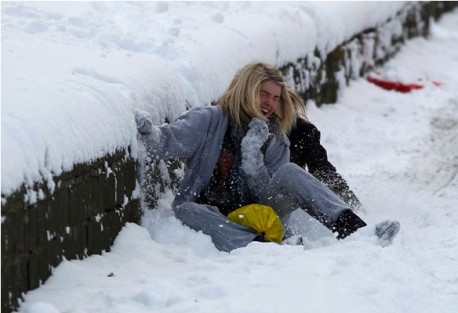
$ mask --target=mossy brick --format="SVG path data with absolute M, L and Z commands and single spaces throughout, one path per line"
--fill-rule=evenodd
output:
M 87 255 L 86 249 L 87 250 L 86 244 L 87 242 L 87 237 L 86 239 L 87 233 L 86 226 L 85 224 L 77 227 L 74 227 L 72 231 L 73 237 L 73 244 L 75 248 L 75 252 L 78 258 L 81 259 L 85 256 Z
M 58 198 L 53 195 L 48 198 L 48 201 L 45 201 L 49 226 L 49 230 L 53 232 L 59 232 L 65 224 L 61 223 L 60 208 L 56 205 L 58 202 Z
M 2 265 L 11 260 L 16 256 L 17 248 L 17 244 L 15 236 L 16 223 L 15 222 L 15 212 L 9 212 L 2 216 L 1 233 L 1 259 Z
M 136 186 L 137 172 L 137 167 L 135 162 L 131 160 L 125 164 L 124 169 L 124 185 L 125 193 L 128 198 L 131 198 L 133 191 L 134 190 Z
M 129 209 L 128 207 L 127 209 L 127 205 L 126 205 L 122 207 L 118 210 L 120 217 L 122 226 L 124 226 L 126 223 L 131 222 L 131 213 Z
M 62 244 L 60 239 L 60 235 L 48 242 L 47 246 L 44 249 L 46 256 L 46 260 L 49 266 L 53 268 L 57 267 L 60 263 L 62 260 Z
M 116 188 L 116 206 L 118 206 L 123 205 L 125 200 L 126 194 L 126 174 L 123 167 L 120 171 L 120 175 L 118 178 L 118 184 Z
M 27 268 L 28 274 L 28 289 L 31 290 L 37 288 L 46 281 L 46 280 L 51 274 L 51 268 L 49 262 L 47 250 L 44 248 L 40 249 L 36 249 L 30 256 Z
M 57 179 L 60 183 L 58 184 L 63 188 L 67 188 L 72 185 L 75 178 L 76 178 L 74 173 L 72 172 L 74 171 L 72 171 L 63 172 L 63 173 L 57 177 Z
M 48 242 L 48 238 L 51 233 L 49 230 L 48 225 L 48 210 L 46 206 L 42 205 L 35 207 L 35 211 L 37 212 L 37 234 L 38 244 L 41 245 L 45 244 Z
M 39 225 L 38 218 L 38 205 L 34 205 L 33 207 L 30 207 L 22 212 L 21 217 L 22 215 L 22 224 L 21 229 L 22 233 L 22 237 L 24 241 L 24 246 L 22 247 L 25 249 L 20 251 L 29 251 L 34 249 L 37 245 L 39 241 L 38 234 L 38 229 Z M 44 205 L 43 201 L 40 205 Z
M 120 218 L 121 227 L 125 225 L 128 222 L 130 222 L 130 212 L 125 207 L 121 207 L 116 210 Z
M 429 36 L 429 32 L 431 25 L 431 21 L 430 19 L 435 17 L 435 6 L 433 6 L 431 2 L 428 3 L 422 6 L 421 13 L 421 18 L 424 24 L 421 35 L 425 37 Z
M 62 239 L 61 245 L 62 251 L 64 257 L 69 260 L 78 258 L 81 259 L 85 256 L 86 244 L 86 229 L 85 225 L 81 224 L 76 226 L 68 227 L 68 232 L 66 232 Z
M 75 179 L 81 179 L 84 174 L 89 171 L 90 165 L 87 163 L 79 163 L 74 165 L 72 171 L 71 169 L 72 178 Z M 79 180 L 78 181 L 79 183 Z
M 440 6 L 440 13 L 441 15 L 448 12 L 454 10 L 457 6 L 458 8 L 458 2 L 456 1 L 441 1 L 436 4 L 439 8 Z
M 122 167 L 118 167 L 116 171 L 116 189 L 115 196 L 116 194 L 115 201 L 115 206 L 117 207 L 122 205 L 124 201 L 125 190 L 124 181 L 124 175 L 122 169 Z
M 58 194 L 53 194 L 49 201 L 47 201 L 47 205 L 46 209 L 47 209 L 48 218 L 50 225 L 51 226 L 49 230 L 56 233 L 61 232 L 64 226 L 68 225 L 68 217 L 66 221 L 62 221 L 62 214 L 63 208 L 60 206 L 59 202 L 59 198 Z
M 77 231 L 72 233 L 77 235 L 74 238 L 74 242 L 75 250 L 76 254 L 79 259 L 83 259 L 87 254 L 87 233 L 86 224 L 80 226 L 76 228 Z
M 131 199 L 127 205 L 125 206 L 126 214 L 128 214 L 129 218 L 129 222 L 139 224 L 141 219 L 142 213 L 140 203 L 141 202 L 137 199 Z
M 118 150 L 113 153 L 114 154 L 109 155 L 107 159 L 108 159 L 109 166 L 110 166 L 120 160 L 124 158 L 126 154 L 126 151 L 124 150 Z
M 80 192 L 82 207 L 81 206 L 82 211 L 85 216 L 85 220 L 86 220 L 93 214 L 92 207 L 92 200 L 91 187 L 90 183 L 89 178 L 85 178 L 79 186 L 81 190 Z
M 37 220 L 38 228 L 37 233 L 38 243 L 41 245 L 46 244 L 51 236 L 53 236 L 60 231 L 59 226 L 59 219 L 50 211 L 48 207 L 49 207 L 47 202 L 41 202 L 34 208 L 37 213 Z
M 16 242 L 16 252 L 19 253 L 26 251 L 28 251 L 28 247 L 26 242 L 25 233 L 25 225 L 24 220 L 28 218 L 28 215 L 26 218 L 25 213 L 24 215 L 25 210 L 20 210 L 16 212 L 15 213 L 15 224 L 16 226 L 14 230 L 14 239 Z
M 71 234 L 72 228 L 71 226 L 66 226 L 66 228 L 65 226 L 60 234 L 59 234 L 57 239 L 60 241 L 61 248 L 61 252 L 62 256 L 65 256 L 65 252 L 71 250 L 70 248 L 69 250 L 69 245 L 71 245 L 73 241 L 72 232 Z
M 418 35 L 418 32 L 417 27 L 419 23 L 418 19 L 417 21 L 416 13 L 411 11 L 407 14 L 406 18 L 403 22 L 404 33 L 408 39 L 412 38 Z
M 323 104 L 324 103 L 330 103 L 328 104 L 335 103 L 337 100 L 337 91 L 339 87 L 338 83 L 337 82 L 333 77 L 332 79 L 328 79 L 322 86 L 320 98 Z
M 18 299 L 22 298 L 22 293 L 30 289 L 28 288 L 27 267 L 27 262 L 18 260 L 18 261 L 13 263 L 7 264 L 2 263 L 1 270 L 1 299 L 2 301 L 1 312 L 10 312 L 16 309 L 18 305 Z
M 104 187 L 105 201 L 105 209 L 111 210 L 115 208 L 116 188 L 116 177 L 111 173 L 106 179 L 104 183 Z
M 23 210 L 25 209 L 27 204 L 24 200 L 24 197 L 27 193 L 24 186 L 23 185 L 20 189 L 7 197 L 6 198 L 3 194 L 1 199 L 6 199 L 6 203 L 1 205 L 1 210 L 2 214 L 5 214 L 9 212 L 14 212 L 19 210 Z
M 108 237 L 110 245 L 112 245 L 115 239 L 119 232 L 122 228 L 124 226 L 122 222 L 122 218 L 119 211 L 115 210 L 116 211 L 111 211 L 106 213 L 108 235 Z
M 88 180 L 90 188 L 91 196 L 91 203 L 92 215 L 96 215 L 104 212 L 105 210 L 105 193 L 104 182 L 102 178 L 98 177 L 90 177 Z
M 78 225 L 84 223 L 86 219 L 86 215 L 84 211 L 84 206 L 82 196 L 82 189 L 80 184 L 78 184 L 69 189 L 69 225 L 72 226 Z
M 334 76 L 334 73 L 340 71 L 342 66 L 343 66 L 345 57 L 345 51 L 344 46 L 340 45 L 331 52 L 328 55 L 326 59 L 326 69 L 327 75 L 330 75 Z
M 50 241 L 44 246 L 39 249 L 35 249 L 28 259 L 27 269 L 28 287 L 27 291 L 38 287 L 46 281 L 50 277 L 52 273 L 52 269 L 58 266 L 62 260 L 62 255 L 60 239 L 56 238 Z
M 109 251 L 110 247 L 110 243 L 108 239 L 108 228 L 103 225 L 108 224 L 107 219 L 105 214 L 101 214 L 96 217 L 91 217 L 87 224 L 87 251 L 88 255 L 97 254 L 101 254 L 102 251 Z
M 89 164 L 91 169 L 88 173 L 92 176 L 98 176 L 100 173 L 100 169 L 105 167 L 106 158 L 100 158 L 95 160 Z
M 69 188 L 62 188 L 55 192 L 54 196 L 56 201 L 55 204 L 55 209 L 59 216 L 59 221 L 60 227 L 61 229 L 69 225 L 70 225 L 69 210 Z

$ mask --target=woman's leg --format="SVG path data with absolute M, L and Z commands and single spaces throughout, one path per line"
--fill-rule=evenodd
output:
M 219 250 L 228 252 L 234 249 L 247 246 L 258 234 L 253 230 L 244 226 L 229 221 L 224 215 L 219 212 L 218 208 L 212 206 L 191 202 L 187 202 L 173 208 L 176 217 L 185 225 L 197 231 L 201 231 L 205 234 L 210 236 L 217 249 Z
M 273 176 L 268 186 L 262 194 L 260 203 L 268 205 L 274 208 L 277 213 L 285 225 L 290 215 L 295 209 L 300 208 L 304 210 L 319 221 L 328 228 L 339 233 L 339 238 L 344 238 L 361 227 L 366 225 L 342 200 L 327 187 L 302 168 L 293 163 L 288 163 L 281 167 Z

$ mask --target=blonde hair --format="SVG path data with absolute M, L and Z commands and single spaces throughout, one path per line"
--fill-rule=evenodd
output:
M 228 113 L 236 122 L 238 126 L 247 125 L 255 116 L 266 121 L 267 119 L 261 111 L 259 94 L 261 82 L 268 80 L 274 82 L 282 87 L 281 95 L 279 104 L 275 113 L 277 116 L 277 133 L 284 133 L 289 132 L 295 123 L 301 107 L 304 107 L 302 100 L 295 92 L 289 89 L 280 71 L 276 68 L 270 65 L 263 63 L 252 63 L 245 66 L 236 73 L 229 87 L 222 97 L 218 101 L 219 105 L 228 112 Z
M 291 91 L 289 90 L 288 92 L 290 96 L 292 101 L 294 104 L 296 109 L 296 113 L 297 117 L 304 119 L 305 121 L 309 121 L 307 117 L 306 111 L 306 107 L 304 102 L 302 99 L 298 94 L 293 91 Z

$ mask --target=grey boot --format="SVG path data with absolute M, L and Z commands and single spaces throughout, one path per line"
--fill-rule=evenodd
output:
M 400 230 L 400 224 L 398 221 L 390 220 L 386 220 L 376 225 L 375 232 L 376 236 L 380 239 L 382 246 L 386 246 L 390 245 Z

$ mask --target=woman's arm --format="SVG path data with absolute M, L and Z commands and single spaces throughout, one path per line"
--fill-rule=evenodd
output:
M 291 154 L 291 161 L 302 167 L 307 167 L 309 171 L 312 175 L 323 183 L 341 198 L 347 204 L 354 208 L 359 208 L 361 205 L 359 199 L 349 187 L 344 178 L 339 174 L 334 166 L 329 162 L 325 148 L 320 144 L 320 132 L 313 124 L 303 119 L 298 119 L 295 127 L 291 132 L 289 136 L 291 144 L 290 146 Z
M 152 125 L 151 119 L 148 113 L 144 112 L 136 112 L 135 116 L 138 130 L 140 134 L 140 138 L 145 145 L 147 152 L 160 159 L 166 159 L 174 157 L 183 158 L 188 158 L 194 155 L 197 148 L 201 145 L 200 141 L 206 138 L 208 126 L 211 116 L 209 111 L 202 108 L 195 108 L 186 112 L 171 123 L 160 126 L 156 126 Z
M 249 130 L 243 139 L 241 144 L 242 162 L 242 169 L 247 177 L 248 186 L 251 194 L 255 199 L 259 198 L 260 192 L 267 186 L 270 181 L 271 177 L 279 167 L 289 161 L 289 150 L 287 136 L 281 137 L 273 136 L 265 153 L 261 149 L 271 135 L 268 127 L 266 123 L 260 119 L 254 118 L 249 125 Z

